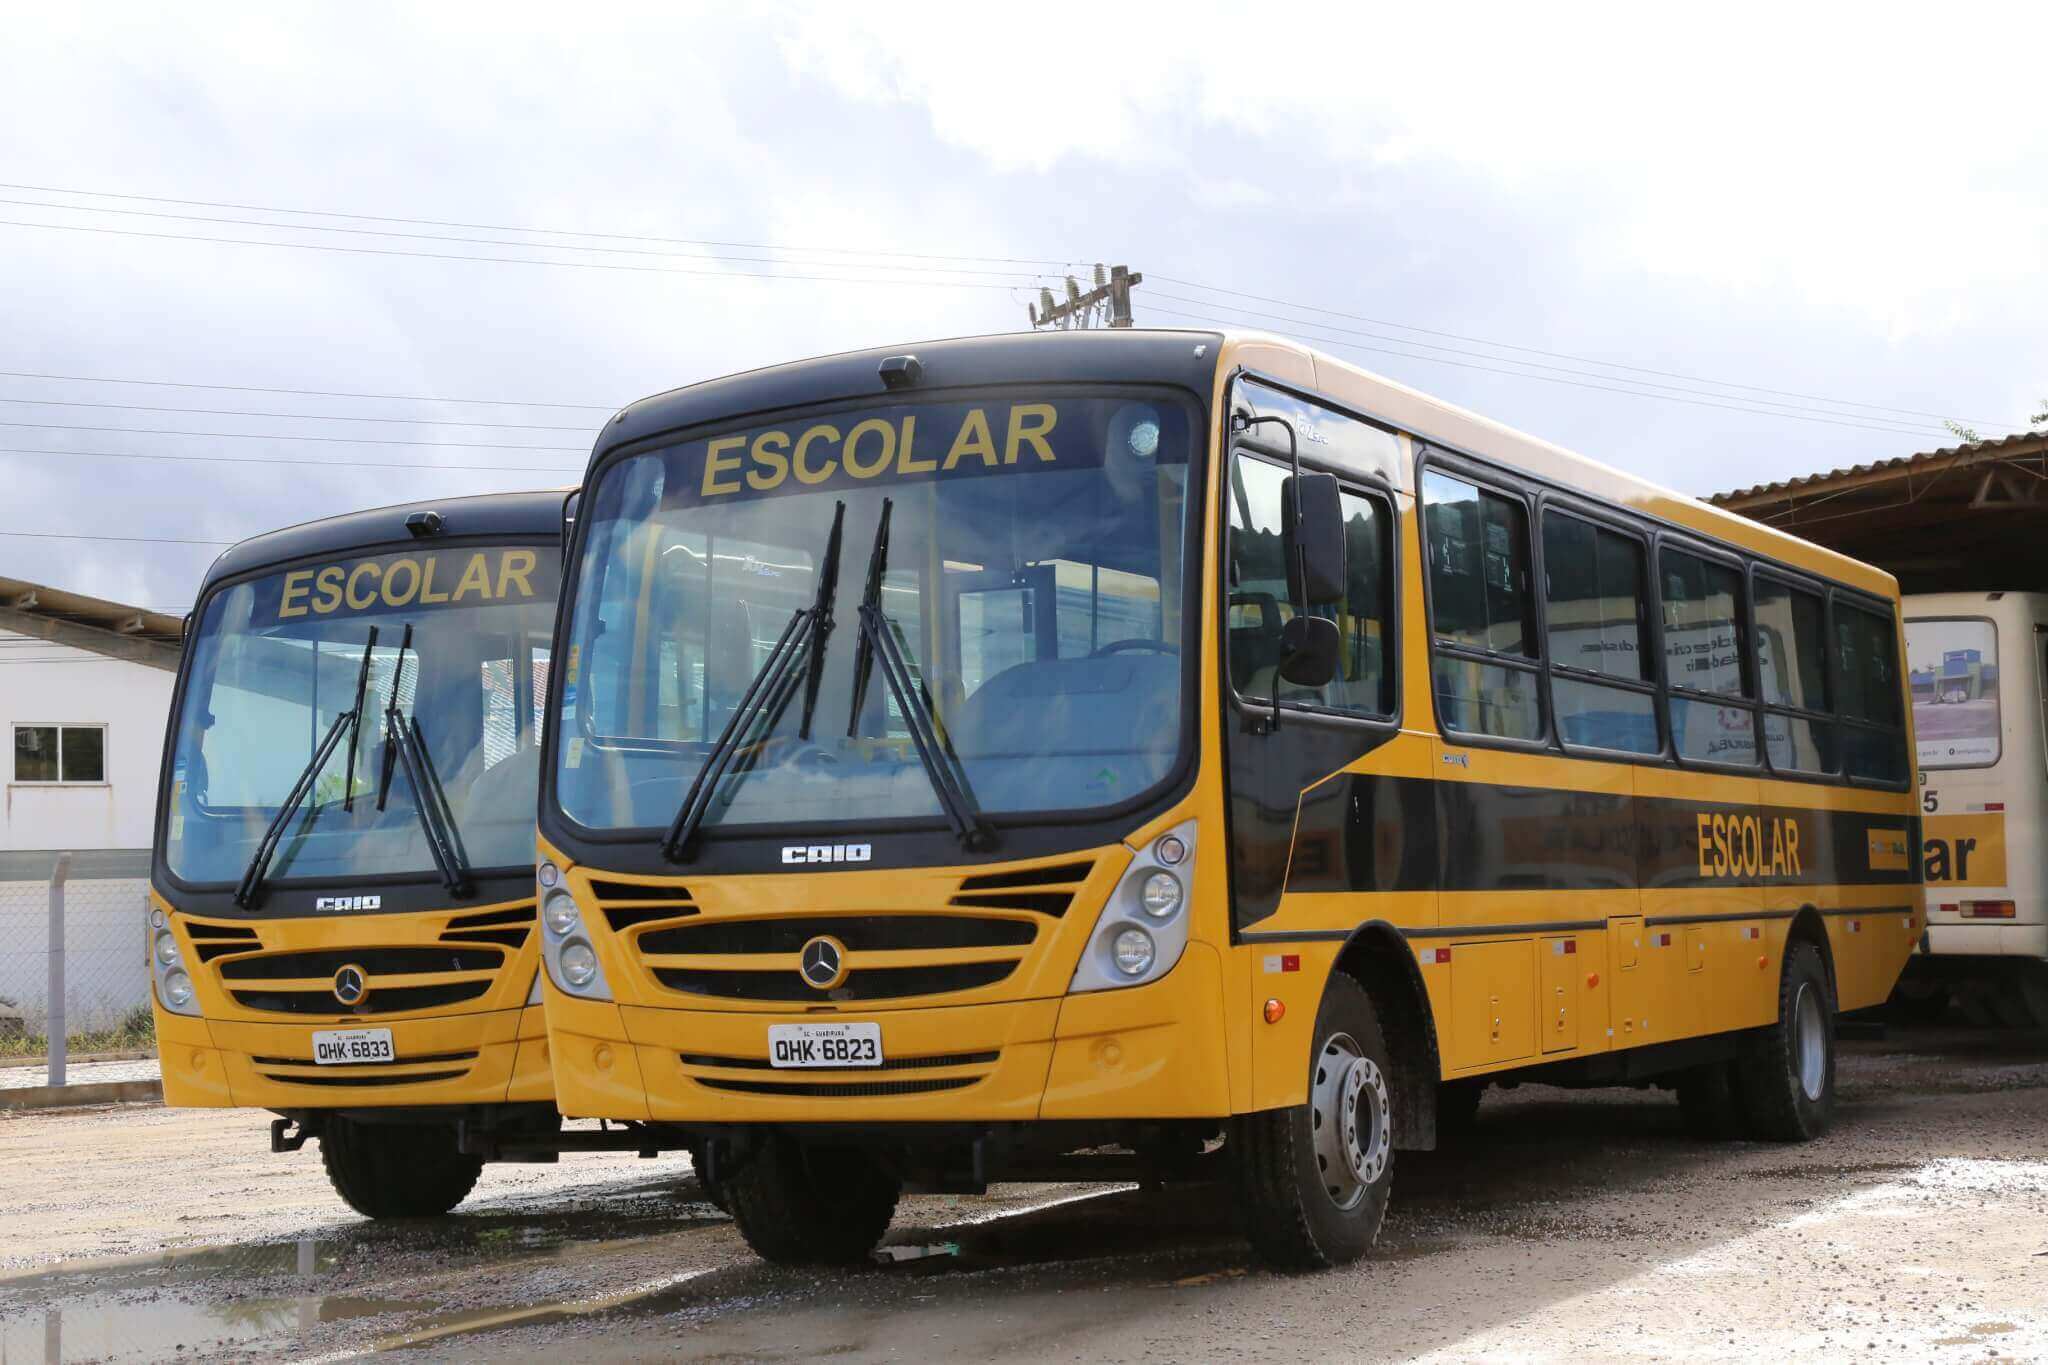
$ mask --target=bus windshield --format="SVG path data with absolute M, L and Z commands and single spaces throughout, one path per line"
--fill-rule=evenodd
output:
M 524 866 L 532 862 L 538 731 L 558 581 L 558 551 L 552 546 L 449 546 L 409 553 L 349 556 L 233 583 L 213 592 L 194 622 L 189 671 L 175 733 L 163 844 L 170 873 L 190 885 L 239 880 L 303 773 L 311 786 L 284 829 L 268 868 L 271 880 L 436 874 L 435 857 L 419 809 L 420 793 L 397 761 L 391 712 L 417 724 L 436 801 L 443 795 L 469 866 L 480 870 Z M 337 717 L 354 705 L 362 681 L 361 721 L 311 774 L 304 774 Z
M 585 500 L 555 762 L 556 797 L 564 814 L 587 829 L 665 828 L 799 612 L 823 606 L 808 656 L 775 701 L 731 738 L 742 748 L 717 781 L 702 827 L 938 817 L 943 808 L 931 765 L 920 759 L 912 722 L 939 741 L 939 759 L 963 778 L 975 807 L 988 817 L 1116 806 L 1154 789 L 1175 768 L 1181 745 L 1188 462 L 1197 422 L 1192 407 L 1170 396 L 1044 392 L 821 411 L 629 456 L 604 468 Z M 878 609 L 901 673 L 860 640 L 863 599 Z M 875 552 L 887 503 L 885 554 Z

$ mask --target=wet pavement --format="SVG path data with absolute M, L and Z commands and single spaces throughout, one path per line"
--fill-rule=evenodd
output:
M 1683 1135 L 1674 1101 L 1660 1091 L 1490 1093 L 1475 1136 L 1435 1154 L 1402 1154 L 1385 1238 L 1368 1262 L 1320 1275 L 1281 1278 L 1250 1267 L 1226 1190 L 1012 1185 L 983 1198 L 906 1199 L 880 1263 L 854 1272 L 797 1272 L 760 1265 L 700 1193 L 682 1158 L 590 1157 L 542 1167 L 495 1167 L 455 1217 L 414 1225 L 368 1225 L 326 1192 L 315 1150 L 276 1156 L 258 1148 L 260 1116 L 134 1107 L 0 1120 L 0 1302 L 0 1360 L 333 1359 L 400 1349 L 429 1358 L 720 1359 L 1084 1358 L 1827 1359 L 1878 1351 L 1920 1359 L 2048 1358 L 2048 1039 L 1946 1030 L 1846 1045 L 1836 1132 L 1800 1148 L 1700 1142 Z M 55 1169 L 72 1170 L 72 1191 L 37 1187 Z

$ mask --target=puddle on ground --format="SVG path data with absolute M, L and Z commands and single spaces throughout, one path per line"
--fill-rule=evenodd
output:
M 175 1252 L 156 1257 L 18 1276 L 0 1282 L 0 1361 L 25 1362 L 165 1360 L 184 1354 L 187 1358 L 309 1330 L 324 1323 L 432 1310 L 434 1302 L 289 1291 L 296 1285 L 309 1290 L 338 1263 L 341 1248 L 306 1239 L 296 1242 Z M 259 1283 L 264 1293 L 236 1298 L 235 1288 Z
M 393 1329 L 440 1311 L 438 1301 L 320 1292 L 336 1271 L 386 1255 L 428 1259 L 437 1270 L 571 1256 L 590 1243 L 677 1232 L 723 1220 L 716 1211 L 681 1198 L 671 1185 L 641 1208 L 554 1214 L 478 1213 L 422 1222 L 342 1224 L 316 1238 L 179 1249 L 135 1257 L 70 1262 L 0 1276 L 0 1362 L 119 1361 L 186 1358 L 281 1341 L 325 1324 L 393 1314 Z

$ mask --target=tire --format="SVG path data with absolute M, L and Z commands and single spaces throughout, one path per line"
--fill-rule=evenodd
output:
M 1487 1088 L 1485 1082 L 1473 1081 L 1440 1083 L 1437 1094 L 1437 1134 L 1440 1139 L 1470 1136 L 1476 1129 L 1476 1116 Z
M 1835 1097 L 1835 1003 L 1821 955 L 1812 944 L 1798 940 L 1788 947 L 1781 972 L 1778 1019 L 1746 1043 L 1734 1068 L 1745 1134 L 1760 1141 L 1804 1142 L 1824 1134 L 1831 1121 Z
M 707 1159 L 709 1141 L 691 1141 L 686 1147 L 703 1199 L 721 1211 L 729 1215 L 731 1211 L 724 1192 L 723 1182 L 715 1180 L 711 1176 Z
M 1393 1165 L 1390 1060 L 1371 999 L 1355 979 L 1339 973 L 1330 977 L 1316 1021 L 1309 1064 L 1307 1104 L 1243 1115 L 1233 1121 L 1230 1139 L 1246 1229 L 1256 1258 L 1272 1268 L 1293 1271 L 1318 1269 L 1355 1260 L 1370 1250 L 1380 1232 L 1388 1201 Z
M 855 1149 L 815 1146 L 770 1136 L 719 1182 L 726 1205 L 746 1243 L 764 1260 L 781 1265 L 850 1265 L 864 1261 L 887 1231 L 901 1192 L 901 1182 L 865 1153 Z
M 1686 1129 L 1692 1136 L 1705 1140 L 1724 1140 L 1740 1136 L 1743 1127 L 1741 1106 L 1735 1086 L 1734 1069 L 1730 1063 L 1722 1062 L 1691 1067 L 1678 1075 L 1675 1086 Z
M 371 1219 L 430 1218 L 445 1215 L 469 1195 L 480 1176 L 483 1160 L 457 1152 L 453 1127 L 371 1124 L 330 1117 L 319 1137 L 323 1163 L 334 1190 L 357 1212 Z

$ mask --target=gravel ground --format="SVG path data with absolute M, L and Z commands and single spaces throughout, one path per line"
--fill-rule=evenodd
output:
M 1672 1101 L 1660 1092 L 1493 1091 L 1474 1136 L 1443 1152 L 1400 1157 L 1393 1207 L 1379 1253 L 1354 1268 L 1290 1279 L 1249 1268 L 1223 1192 L 1066 1186 L 1007 1187 L 984 1199 L 907 1199 L 889 1241 L 900 1248 L 956 1247 L 853 1273 L 799 1273 L 760 1266 L 699 1194 L 682 1158 L 578 1157 L 554 1166 L 492 1167 L 458 1217 L 406 1227 L 363 1224 L 328 1192 L 315 1151 L 270 1155 L 261 1114 L 127 1107 L 0 1117 L 0 1359 L 335 1358 L 405 1346 L 424 1358 L 710 1359 L 899 1358 L 1601 1360 L 2048 1359 L 2048 1038 L 1925 1030 L 1845 1046 L 1838 1127 L 1822 1142 L 1795 1148 L 1687 1139 Z

